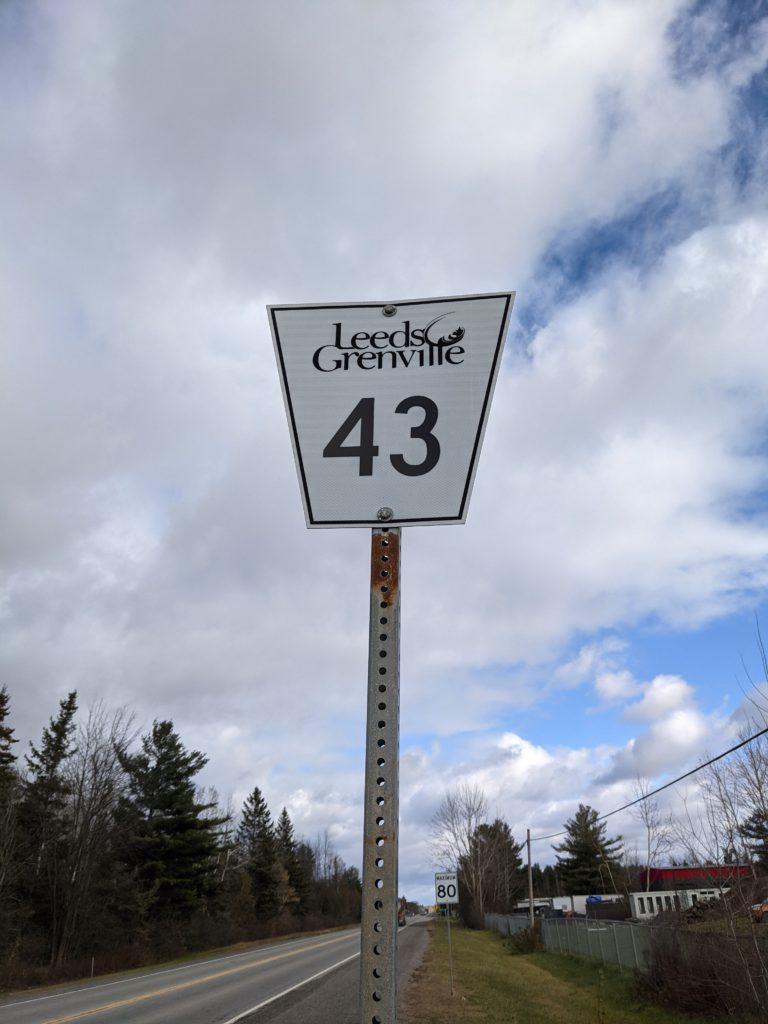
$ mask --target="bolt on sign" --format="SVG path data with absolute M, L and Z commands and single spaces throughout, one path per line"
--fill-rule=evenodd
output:
M 270 306 L 268 310 L 308 527 L 365 527 L 464 523 L 502 351 L 514 292 L 393 302 Z

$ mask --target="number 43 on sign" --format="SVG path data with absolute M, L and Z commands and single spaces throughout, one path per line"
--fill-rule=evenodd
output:
M 392 526 L 463 523 L 465 519 L 512 304 L 513 293 L 488 294 L 374 303 L 269 306 L 269 316 L 308 527 L 379 527 L 384 519 Z

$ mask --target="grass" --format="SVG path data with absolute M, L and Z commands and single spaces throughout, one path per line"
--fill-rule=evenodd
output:
M 438 920 L 432 926 L 432 943 L 405 996 L 399 1018 L 402 1024 L 545 1024 L 686 1024 L 703 1024 L 690 1017 L 678 1015 L 639 1003 L 633 993 L 633 976 L 612 966 L 552 952 L 513 955 L 504 939 L 495 932 L 469 930 L 452 924 L 454 995 L 450 991 L 447 932 L 446 921 Z

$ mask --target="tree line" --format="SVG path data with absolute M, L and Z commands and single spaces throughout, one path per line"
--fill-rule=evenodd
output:
M 483 927 L 485 913 L 507 913 L 528 896 L 527 862 L 523 864 L 523 843 L 515 840 L 508 823 L 500 818 L 487 822 L 488 801 L 482 789 L 465 783 L 446 796 L 431 820 L 431 846 L 434 863 L 457 870 L 459 885 L 459 911 L 463 920 L 471 926 Z M 554 847 L 557 856 L 555 865 L 532 864 L 532 880 L 535 897 L 614 892 L 622 891 L 615 887 L 625 883 L 621 837 L 609 837 L 604 823 L 599 821 L 597 811 L 586 805 L 580 805 L 574 817 L 567 822 L 562 843 Z
M 696 793 L 682 798 L 682 814 L 664 814 L 647 780 L 635 780 L 636 806 L 629 811 L 639 825 L 640 843 L 630 848 L 620 835 L 611 837 L 597 809 L 582 803 L 564 825 L 561 841 L 553 845 L 555 864 L 532 864 L 534 897 L 637 892 L 650 885 L 649 868 L 664 862 L 701 866 L 723 864 L 750 865 L 754 880 L 768 875 L 768 733 L 763 733 L 764 721 L 753 721 L 741 731 L 742 747 L 726 758 L 709 761 L 696 776 Z M 523 843 L 516 840 L 508 824 L 501 818 L 488 822 L 488 800 L 480 787 L 464 784 L 446 796 L 431 821 L 431 844 L 434 863 L 458 871 L 460 907 L 463 920 L 482 928 L 485 912 L 507 913 L 528 895 L 527 864 L 523 867 Z
M 192 950 L 360 920 L 361 886 L 357 868 L 347 866 L 335 852 L 327 833 L 311 842 L 297 836 L 286 807 L 274 818 L 258 785 L 253 788 L 237 816 L 230 807 L 222 808 L 215 790 L 204 791 L 194 781 L 208 760 L 202 752 L 187 749 L 171 721 L 158 721 L 140 738 L 126 710 L 110 713 L 99 703 L 79 722 L 76 691 L 63 698 L 37 744 L 21 757 L 10 721 L 10 699 L 6 687 L 0 688 L 0 986 L 17 985 L 148 963 Z

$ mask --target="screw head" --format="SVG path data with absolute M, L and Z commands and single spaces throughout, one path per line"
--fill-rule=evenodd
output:
M 394 316 L 397 312 L 397 306 L 390 304 L 383 306 L 382 312 L 384 316 L 390 317 Z
M 377 514 L 377 518 L 381 521 L 388 521 L 392 519 L 394 514 L 392 508 L 388 507 L 383 507 L 378 510 Z

